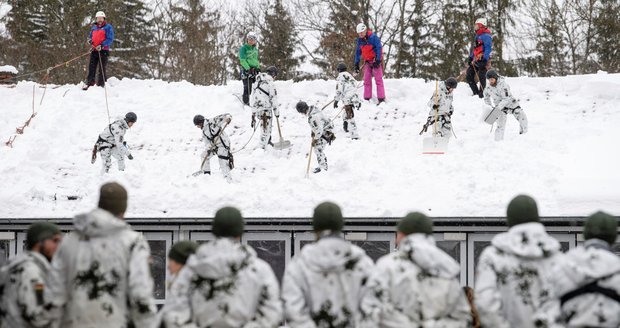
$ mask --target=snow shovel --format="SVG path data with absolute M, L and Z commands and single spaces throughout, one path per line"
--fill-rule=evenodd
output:
M 445 154 L 447 150 L 448 146 L 448 137 L 442 137 L 434 136 L 430 137 L 424 138 L 423 143 L 423 154 Z
M 277 125 L 279 134 L 280 141 L 276 143 L 274 143 L 273 148 L 281 150 L 291 147 L 291 142 L 283 139 L 281 131 L 281 129 L 279 121 L 279 117 L 276 116 Z
M 433 129 L 433 136 L 424 138 L 423 141 L 423 154 L 443 154 L 447 151 L 448 141 L 448 137 L 441 137 L 437 136 L 438 124 L 439 113 L 439 109 L 436 105 L 436 109 L 434 122 Z M 435 104 L 438 105 L 438 81 L 436 81 Z
M 493 125 L 499 117 L 501 113 L 501 109 L 500 111 L 497 107 L 495 108 L 494 108 L 490 111 L 488 113 L 484 118 L 485 123 L 490 124 L 488 125 Z

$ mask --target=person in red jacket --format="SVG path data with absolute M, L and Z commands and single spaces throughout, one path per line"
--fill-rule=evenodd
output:
M 372 77 L 374 77 L 376 85 L 378 103 L 381 103 L 385 101 L 385 94 L 383 82 L 382 51 L 382 45 L 378 36 L 369 29 L 367 27 L 364 23 L 359 23 L 356 29 L 358 34 L 354 65 L 356 74 L 360 72 L 360 61 L 363 60 L 364 78 L 364 99 L 369 101 L 372 96 Z
M 98 11 L 95 16 L 96 18 L 96 22 L 91 28 L 89 38 L 89 43 L 92 47 L 90 57 L 88 77 L 83 90 L 87 90 L 91 86 L 95 85 L 95 76 L 98 69 L 99 71 L 97 85 L 103 87 L 107 78 L 106 70 L 109 54 L 110 47 L 114 39 L 114 31 L 112 25 L 106 22 L 106 17 L 104 11 Z
M 481 18 L 476 21 L 474 27 L 476 35 L 473 44 L 468 60 L 468 67 L 466 75 L 466 79 L 472 90 L 474 96 L 478 95 L 481 98 L 485 97 L 483 93 L 486 86 L 486 74 L 487 70 L 490 65 L 490 57 L 492 50 L 492 38 L 490 30 L 487 27 L 487 21 L 485 18 Z M 475 81 L 475 77 L 477 75 L 481 86 L 480 90 Z

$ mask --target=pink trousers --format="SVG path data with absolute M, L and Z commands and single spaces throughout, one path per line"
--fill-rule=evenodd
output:
M 378 99 L 385 99 L 385 94 L 383 80 L 383 71 L 382 66 L 375 68 L 372 67 L 372 63 L 366 63 L 364 66 L 364 99 L 368 99 L 372 98 L 372 77 L 374 77 L 376 85 Z

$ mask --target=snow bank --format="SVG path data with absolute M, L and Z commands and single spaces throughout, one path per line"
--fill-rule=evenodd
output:
M 234 116 L 228 129 L 234 150 L 239 150 L 251 137 L 250 114 L 233 94 L 242 92 L 241 82 L 235 81 L 226 86 L 195 86 L 187 82 L 173 83 L 151 80 L 111 79 L 108 88 L 110 112 L 115 117 L 134 110 L 138 115 L 137 124 L 125 135 L 136 159 L 127 162 L 127 171 L 118 173 L 115 165 L 109 175 L 100 176 L 101 161 L 90 165 L 90 153 L 98 135 L 107 124 L 104 89 L 92 88 L 86 92 L 71 84 L 48 90 L 42 106 L 36 108 L 38 114 L 23 135 L 18 136 L 12 148 L 0 147 L 0 217 L 67 217 L 92 208 L 96 203 L 98 188 L 105 181 L 116 180 L 127 186 L 130 194 L 129 215 L 133 217 L 200 217 L 213 215 L 217 208 L 231 204 L 238 205 L 248 217 L 284 217 L 309 216 L 318 201 L 332 200 L 342 205 L 346 216 L 401 216 L 412 210 L 421 210 L 433 216 L 503 216 L 509 199 L 519 193 L 532 194 L 539 202 L 541 216 L 586 215 L 599 208 L 620 215 L 620 148 L 616 144 L 619 139 L 620 73 L 553 78 L 512 78 L 508 81 L 530 119 L 530 133 L 520 136 L 516 120 L 510 116 L 504 142 L 494 142 L 488 126 L 478 120 L 484 108 L 482 100 L 470 96 L 468 85 L 461 83 L 456 91 L 453 121 L 457 139 L 452 138 L 448 155 L 421 155 L 422 138 L 418 134 L 427 116 L 426 104 L 436 85 L 417 79 L 386 80 L 386 91 L 389 103 L 378 106 L 367 102 L 356 114 L 362 140 L 354 141 L 345 136 L 340 118 L 335 120 L 337 140 L 326 150 L 330 171 L 304 179 L 310 140 L 306 119 L 295 111 L 294 104 L 301 99 L 322 106 L 334 96 L 335 81 L 277 82 L 280 97 L 282 133 L 294 146 L 286 151 L 253 149 L 258 143 L 258 131 L 247 148 L 235 154 L 234 182 L 228 185 L 221 176 L 217 162 L 212 160 L 213 175 L 194 178 L 189 175 L 200 167 L 200 131 L 192 125 L 193 115 L 200 113 L 210 117 L 227 111 Z M 20 82 L 15 89 L 0 88 L 0 136 L 3 142 L 30 116 L 33 82 Z M 336 116 L 339 110 L 329 106 L 325 110 L 328 117 Z M 43 90 L 37 87 L 37 104 Z M 78 196 L 79 200 L 67 200 L 67 196 Z M 277 142 L 277 130 L 274 126 L 273 137 Z
M 5 72 L 14 74 L 18 74 L 18 70 L 13 66 L 7 65 L 3 65 L 5 66 L 0 66 L 0 72 Z

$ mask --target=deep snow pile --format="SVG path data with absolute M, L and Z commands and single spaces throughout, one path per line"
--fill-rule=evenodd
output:
M 130 193 L 129 217 L 209 217 L 221 206 L 231 204 L 239 206 L 247 217 L 291 217 L 311 215 L 313 207 L 320 201 L 332 200 L 342 205 L 346 216 L 400 216 L 411 210 L 422 210 L 433 216 L 503 216 L 509 198 L 519 193 L 531 193 L 539 202 L 541 216 L 585 215 L 600 208 L 620 215 L 620 129 L 620 74 L 549 78 L 510 78 L 509 83 L 529 118 L 530 133 L 520 136 L 516 120 L 509 116 L 505 142 L 494 142 L 489 126 L 480 121 L 484 101 L 472 96 L 466 83 L 460 83 L 455 95 L 453 123 L 458 139 L 451 139 L 448 155 L 421 155 L 422 138 L 418 134 L 428 115 L 427 103 L 436 86 L 418 79 L 386 80 L 388 103 L 377 106 L 366 102 L 356 116 L 362 140 L 350 140 L 342 130 L 342 118 L 335 119 L 337 141 L 326 150 L 330 171 L 304 179 L 310 140 L 306 118 L 296 112 L 293 107 L 300 98 L 321 107 L 333 98 L 335 81 L 276 82 L 280 97 L 282 130 L 285 138 L 292 141 L 293 147 L 284 151 L 254 149 L 259 139 L 258 131 L 246 149 L 236 153 L 232 185 L 223 180 L 216 159 L 212 160 L 213 175 L 195 178 L 190 175 L 199 168 L 203 147 L 200 131 L 192 125 L 192 117 L 199 113 L 209 117 L 229 111 L 234 119 L 227 129 L 235 150 L 240 149 L 251 136 L 250 113 L 235 96 L 243 89 L 238 81 L 225 86 L 195 86 L 189 83 L 169 83 L 151 80 L 110 79 L 108 91 L 110 110 L 114 118 L 132 110 L 138 114 L 138 123 L 125 135 L 136 159 L 127 162 L 127 171 L 118 172 L 114 163 L 110 174 L 102 176 L 100 157 L 95 165 L 90 165 L 90 153 L 98 135 L 107 124 L 104 90 L 96 87 L 84 92 L 72 84 L 48 90 L 41 107 L 38 103 L 43 89 L 37 88 L 37 116 L 10 148 L 0 147 L 0 217 L 68 217 L 96 205 L 99 187 L 104 181 L 115 180 L 127 185 Z M 5 142 L 30 114 L 33 82 L 20 82 L 15 89 L 0 88 L 0 138 Z M 328 106 L 324 112 L 332 118 L 341 110 Z M 67 200 L 67 196 L 78 196 L 79 200 Z M 274 126 L 273 137 L 277 142 L 277 130 Z

